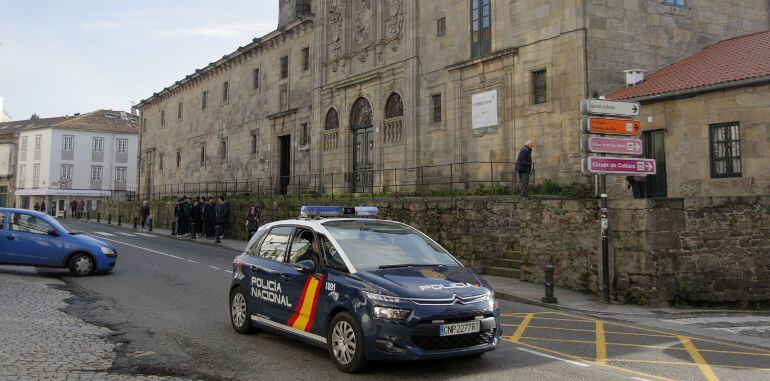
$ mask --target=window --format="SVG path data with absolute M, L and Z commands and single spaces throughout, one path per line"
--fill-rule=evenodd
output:
M 181 166 L 181 152 L 177 151 L 176 156 L 176 167 L 178 170 Z
M 201 108 L 204 109 L 206 109 L 207 105 L 208 91 L 203 91 L 202 94 Z
M 222 139 L 220 142 L 220 158 L 224 160 L 225 159 L 227 158 L 227 139 Z
M 164 166 L 163 159 L 163 155 L 161 152 L 159 155 L 159 162 L 158 160 L 159 168 L 158 166 L 159 172 L 163 172 Z
M 250 144 L 251 150 L 251 154 L 256 154 L 257 152 L 257 142 L 258 142 L 257 138 L 257 134 L 256 132 L 252 132 L 251 135 L 251 146 Z
M 101 181 L 102 179 L 103 167 L 101 166 L 92 166 L 91 169 L 91 181 Z
M 35 147 L 34 145 L 35 151 L 39 151 L 41 150 L 42 140 L 42 135 L 35 135 Z
M 394 118 L 403 117 L 403 103 L 400 95 L 396 93 L 392 93 L 388 98 L 386 102 L 385 111 L 385 119 L 389 119 Z
M 289 67 L 288 69 L 289 61 L 289 57 L 287 56 L 283 56 L 282 58 L 281 56 L 280 67 L 280 79 L 284 79 L 288 78 L 289 72 Z
M 21 136 L 21 150 L 22 152 L 26 152 L 27 150 L 27 146 L 28 138 L 27 136 L 23 136 L 22 138 Z
M 441 97 L 441 94 L 435 94 L 431 96 L 431 121 L 434 123 L 438 123 L 442 121 Z
M 116 141 L 117 153 L 127 153 L 127 146 L 128 140 L 126 139 L 117 139 Z
M 33 164 L 33 181 L 39 181 L 40 177 L 40 164 Z
M 63 138 L 63 150 L 66 151 L 73 151 L 74 149 L 74 136 L 68 135 L 64 135 Z
M 309 129 L 307 123 L 303 123 L 302 122 L 301 127 L 300 145 L 306 145 L 310 143 Z
M 709 124 L 710 146 L 711 178 L 741 177 L 742 173 L 741 160 L 740 133 L 740 127 L 739 122 Z
M 71 180 L 72 178 L 73 169 L 73 165 L 69 164 L 62 164 L 61 167 L 61 174 L 60 179 L 65 180 Z
M 22 188 L 26 178 L 26 166 L 25 164 L 21 164 L 19 167 L 19 172 L 20 188 L 21 186 Z
M 289 254 L 289 263 L 297 263 L 306 260 L 312 260 L 318 267 L 319 259 L 319 255 L 318 251 L 321 250 L 316 242 L 315 249 L 313 246 L 314 236 L 313 232 L 306 229 L 295 229 Z
M 229 82 L 224 82 L 223 84 L 222 99 L 224 103 L 228 102 L 229 98 Z
M 663 4 L 666 5 L 674 6 L 678 7 L 682 7 L 682 8 L 686 7 L 686 0 L 663 0 Z
M 8 187 L 6 186 L 0 186 L 0 207 L 7 207 L 8 205 Z M 0 212 L 0 226 L 4 226 L 4 218 L 5 214 L 2 212 Z
M 326 236 L 318 234 L 320 235 L 316 235 L 321 243 L 321 248 L 323 252 L 324 261 L 324 265 L 328 268 L 344 272 L 350 272 L 336 247 L 332 244 Z
M 336 110 L 336 109 L 331 108 L 327 113 L 325 118 L 324 129 L 327 130 L 334 130 L 338 129 L 339 125 L 339 121 L 338 114 Z
M 11 213 L 9 220 L 9 230 L 18 232 L 22 232 L 43 235 L 47 235 L 50 230 L 55 230 L 50 224 L 37 217 L 25 214 L 17 213 Z
M 309 47 L 305 47 L 302 51 L 302 65 L 303 71 L 309 70 L 310 66 L 310 54 Z
M 143 118 L 142 123 L 142 132 L 146 132 L 147 126 L 147 122 L 146 118 Z
M 165 110 L 161 110 L 161 119 L 160 124 L 162 128 L 165 124 Z
M 532 100 L 533 104 L 541 104 L 547 102 L 547 74 L 546 69 L 542 69 L 531 72 L 531 76 L 532 92 L 533 96 Z
M 179 121 L 180 120 L 182 119 L 183 111 L 183 104 L 184 103 L 180 102 L 178 104 L 178 111 L 177 115 Z
M 200 162 L 201 164 L 205 164 L 206 162 L 206 149 L 204 144 L 202 144 L 200 148 Z
M 127 168 L 125 167 L 116 167 L 115 176 L 115 181 L 120 183 L 121 182 L 126 182 L 127 176 Z
M 292 231 L 292 227 L 276 227 L 271 230 L 270 233 L 266 236 L 261 245 L 259 251 L 259 257 L 276 261 L 283 262 L 286 253 L 289 240 Z
M 440 37 L 445 36 L 446 32 L 446 17 L 443 17 L 438 19 L 436 23 L 437 33 L 437 37 Z
M 253 69 L 253 89 L 258 90 L 259 90 L 260 85 L 259 72 L 260 74 L 259 69 Z
M 93 152 L 103 152 L 104 146 L 104 139 L 100 137 L 96 137 L 94 138 L 93 139 L 93 145 L 92 143 Z
M 477 58 L 487 54 L 491 51 L 491 7 L 490 0 L 471 0 L 471 58 Z

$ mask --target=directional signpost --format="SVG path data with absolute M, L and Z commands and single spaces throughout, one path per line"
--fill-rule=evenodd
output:
M 654 160 L 624 157 L 606 157 L 605 154 L 626 155 L 640 156 L 643 152 L 642 140 L 634 138 L 641 134 L 640 122 L 636 118 L 640 116 L 641 106 L 636 102 L 613 101 L 601 99 L 584 99 L 580 105 L 581 112 L 586 116 L 581 120 L 580 127 L 582 132 L 590 134 L 610 135 L 612 136 L 600 136 L 592 135 L 581 141 L 581 151 L 602 156 L 589 156 L 582 162 L 584 174 L 599 175 L 602 201 L 601 214 L 602 262 L 602 298 L 605 303 L 609 303 L 609 220 L 608 197 L 606 187 L 606 175 L 646 176 L 656 173 L 656 165 Z

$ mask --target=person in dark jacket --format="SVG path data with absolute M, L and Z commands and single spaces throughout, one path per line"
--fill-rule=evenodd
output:
M 190 209 L 191 229 L 191 236 L 194 238 L 198 236 L 202 232 L 203 222 L 203 213 L 202 206 L 197 198 L 195 199 Z
M 69 205 L 71 214 L 71 218 L 76 218 L 77 204 L 77 200 L 72 200 Z
M 515 165 L 515 169 L 521 181 L 521 196 L 526 198 L 528 195 L 528 190 L 529 182 L 532 171 L 532 156 L 533 143 L 531 140 L 527 140 L 518 155 L 517 160 Z
M 141 206 L 140 208 L 139 215 L 141 222 L 142 229 L 143 227 L 144 229 L 149 222 L 148 220 L 150 215 L 150 208 L 148 202 L 149 201 L 143 201 Z
M 34 210 L 36 211 L 40 211 L 40 203 L 35 203 L 33 207 Z
M 228 227 L 229 223 L 229 218 L 230 214 L 229 209 L 229 203 L 225 200 L 224 196 L 219 196 L 219 203 L 217 206 L 216 213 L 217 223 L 220 228 L 219 232 L 220 238 L 223 238 Z
M 182 212 L 182 229 L 181 233 L 188 236 L 190 235 L 190 228 L 191 220 L 192 206 L 189 197 L 185 196 L 184 198 Z
M 215 235 L 216 218 L 217 216 L 216 211 L 216 207 L 215 202 L 213 197 L 210 197 L 208 201 L 204 206 L 203 211 L 203 220 L 205 236 L 209 239 L 213 239 Z
M 173 210 L 173 214 L 175 221 L 174 225 L 175 229 L 170 233 L 173 235 L 180 235 L 182 220 L 183 199 L 179 198 L 177 203 L 175 205 Z
M 257 230 L 258 230 L 261 218 L 261 211 L 255 206 L 251 206 L 246 218 L 246 227 L 248 232 L 248 236 L 250 239 Z

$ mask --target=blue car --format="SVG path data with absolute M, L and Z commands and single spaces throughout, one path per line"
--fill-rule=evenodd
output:
M 331 359 L 341 371 L 352 373 L 365 369 L 369 361 L 399 361 L 481 355 L 498 347 L 501 331 L 499 310 L 492 289 L 484 280 L 460 263 L 436 242 L 417 230 L 405 224 L 373 218 L 377 210 L 371 207 L 303 207 L 300 218 L 275 222 L 260 227 L 251 239 L 245 251 L 234 259 L 232 280 L 229 295 L 231 324 L 238 333 L 250 333 L 259 328 L 281 333 L 328 349 Z
M 44 213 L 28 210 L 0 208 L 0 264 L 21 265 L 48 267 L 68 268 L 73 276 L 84 276 L 99 272 L 109 272 L 114 268 L 117 258 L 117 250 L 111 245 L 100 240 L 69 231 L 50 216 Z

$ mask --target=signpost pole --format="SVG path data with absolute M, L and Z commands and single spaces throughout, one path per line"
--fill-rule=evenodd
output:
M 602 261 L 602 299 L 604 303 L 609 303 L 609 251 L 609 220 L 608 197 L 606 183 L 606 175 L 600 175 L 601 213 L 601 227 Z

